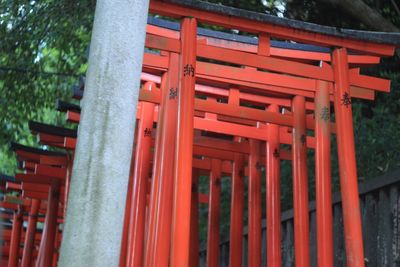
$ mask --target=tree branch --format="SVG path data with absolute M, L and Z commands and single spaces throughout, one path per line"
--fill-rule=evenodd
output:
M 391 2 L 396 11 L 399 16 L 400 14 L 400 10 L 398 6 L 394 0 L 391 0 Z
M 368 27 L 374 30 L 381 31 L 392 32 L 396 32 L 400 31 L 396 26 L 386 19 L 377 11 L 371 8 L 361 0 L 318 0 L 318 1 L 331 4 L 339 7 L 347 13 L 353 17 L 357 19 Z

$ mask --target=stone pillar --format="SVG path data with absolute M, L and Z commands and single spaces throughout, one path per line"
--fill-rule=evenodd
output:
M 61 251 L 59 266 L 118 266 L 126 196 L 135 125 L 136 105 L 138 98 L 149 0 L 116 0 L 112 1 L 98 0 L 96 6 L 95 17 L 90 50 L 89 63 L 87 74 L 78 134 L 78 140 L 72 174 L 65 226 Z

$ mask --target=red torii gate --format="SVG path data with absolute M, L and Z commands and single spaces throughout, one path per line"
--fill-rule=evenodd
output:
M 257 202 L 260 198 L 260 161 L 266 162 L 267 174 L 267 266 L 280 266 L 280 250 L 279 159 L 288 159 L 293 161 L 296 266 L 309 266 L 308 203 L 306 147 L 316 149 L 316 182 L 318 262 L 319 266 L 332 266 L 332 222 L 330 188 L 330 133 L 337 133 L 345 230 L 347 262 L 349 266 L 363 266 L 364 262 L 358 199 L 351 107 L 351 97 L 374 99 L 374 91 L 389 91 L 389 81 L 361 75 L 358 68 L 366 64 L 378 64 L 380 56 L 390 56 L 399 42 L 399 35 L 363 33 L 345 30 L 338 32 L 331 28 L 307 24 L 200 2 L 191 3 L 179 0 L 151 2 L 150 13 L 183 18 L 180 32 L 149 24 L 146 47 L 162 51 L 157 55 L 145 53 L 142 78 L 144 85 L 141 91 L 138 118 L 137 142 L 128 197 L 125 230 L 128 240 L 134 237 L 136 241 L 123 241 L 121 253 L 121 266 L 168 266 L 169 259 L 172 266 L 197 266 L 198 236 L 196 222 L 198 216 L 195 211 L 199 200 L 195 189 L 199 172 L 191 168 L 210 171 L 208 254 L 208 266 L 218 266 L 219 182 L 222 173 L 232 174 L 231 231 L 230 266 L 241 266 L 243 218 L 243 175 L 249 175 L 249 252 L 249 266 L 260 266 L 260 252 L 261 206 Z M 197 21 L 209 24 L 238 29 L 258 35 L 258 44 L 231 41 L 213 36 L 197 35 Z M 76 132 L 39 124 L 31 123 L 41 142 L 52 146 L 74 149 L 76 142 Z M 334 48 L 332 53 L 270 47 L 272 37 Z M 148 201 L 148 232 L 146 237 L 144 228 L 147 190 L 152 147 L 155 147 L 150 197 Z M 236 136 L 232 141 L 193 136 L 194 129 Z M 64 108 L 69 122 L 79 122 L 79 109 L 71 106 Z M 334 102 L 336 123 L 330 123 L 330 102 Z M 280 143 L 292 145 L 291 151 L 279 149 Z M 306 129 L 315 129 L 315 137 L 306 136 Z M 153 142 L 153 122 L 157 122 L 156 138 Z M 206 58 L 226 63 L 211 63 L 197 58 Z M 258 140 L 267 141 L 264 154 Z M 281 107 L 291 108 L 291 112 L 279 113 Z M 192 154 L 206 156 L 210 159 L 192 158 Z M 314 111 L 315 119 L 305 114 L 307 110 Z M 224 98 L 228 103 L 216 103 L 217 98 Z M 250 103 L 249 107 L 241 106 L 241 100 Z M 349 55 L 347 50 L 357 51 L 356 55 Z M 238 136 L 250 139 L 241 143 Z M 253 108 L 261 105 L 266 111 Z M 315 65 L 315 61 L 322 61 L 320 66 Z M 249 166 L 243 172 L 246 160 Z M 55 170 L 44 167 L 45 172 Z M 141 237 L 146 239 L 145 247 Z M 244 66 L 234 67 L 227 64 Z
M 304 30 L 290 29 L 288 21 L 280 22 L 269 21 L 270 25 L 265 25 L 264 21 L 252 21 L 239 16 L 234 9 L 228 9 L 202 3 L 190 3 L 183 1 L 171 1 L 172 3 L 153 1 L 149 9 L 153 13 L 177 17 L 187 16 L 192 18 L 183 19 L 181 34 L 181 59 L 180 64 L 181 70 L 181 83 L 179 99 L 176 165 L 175 180 L 175 194 L 171 262 L 173 266 L 179 266 L 180 262 L 188 262 L 189 222 L 190 207 L 186 204 L 190 202 L 190 182 L 191 172 L 181 159 L 188 159 L 191 154 L 193 121 L 192 120 L 194 82 L 192 76 L 201 68 L 196 68 L 196 57 L 201 50 L 196 50 L 196 23 L 195 19 L 210 24 L 233 28 L 268 36 L 339 47 L 332 53 L 334 97 L 339 152 L 341 156 L 340 167 L 344 212 L 346 244 L 349 266 L 362 266 L 364 260 L 362 246 L 361 226 L 359 212 L 354 213 L 354 207 L 359 210 L 351 111 L 350 85 L 352 78 L 348 71 L 348 62 L 347 49 L 352 49 L 369 54 L 386 55 L 392 55 L 394 51 L 394 45 L 382 44 L 351 39 L 344 39 L 345 33 L 327 37 L 326 33 L 311 33 Z M 300 266 L 309 266 L 308 237 L 308 215 L 307 198 L 306 178 L 305 151 L 301 145 L 305 130 L 304 126 L 301 122 L 305 120 L 304 113 L 304 98 L 295 97 L 293 110 L 295 126 L 294 130 L 293 155 L 299 157 L 299 165 L 294 164 L 295 210 L 295 221 L 296 263 Z M 326 156 L 329 151 L 325 149 L 327 141 L 326 126 L 317 127 L 317 135 L 323 143 L 319 146 L 319 152 Z M 327 92 L 318 93 L 319 98 L 329 100 Z M 323 160 L 320 165 L 322 169 L 326 169 L 327 160 Z M 325 117 L 327 115 L 325 111 L 327 105 L 323 105 Z M 231 74 L 240 76 L 240 72 L 235 72 Z M 323 183 L 321 190 L 327 190 Z M 296 188 L 302 192 L 297 195 Z M 263 20 L 259 15 L 256 20 Z M 317 201 L 321 201 L 317 193 Z
M 149 94 L 146 94 L 147 99 L 151 99 L 149 97 Z M 329 114 L 324 114 L 327 115 L 329 116 Z M 158 67 L 160 67 L 159 65 Z M 142 97 L 142 99 L 143 99 L 143 98 Z
M 328 115 L 329 115 L 329 114 L 328 113 Z
M 58 230 L 58 225 L 63 222 L 63 214 L 65 210 L 64 199 L 59 197 L 65 195 L 65 187 L 60 187 L 60 181 L 64 180 L 67 173 L 63 167 L 68 167 L 68 158 L 65 153 L 54 152 L 43 150 L 12 143 L 11 147 L 16 153 L 20 169 L 24 169 L 24 173 L 17 173 L 14 180 L 8 180 L 6 183 L 6 191 L 13 191 L 20 195 L 18 198 L 11 198 L 6 196 L 1 205 L 16 205 L 13 219 L 12 230 L 10 237 L 11 242 L 9 248 L 3 247 L 7 253 L 2 254 L 8 256 L 8 266 L 19 266 L 19 260 L 22 266 L 31 266 L 36 262 L 37 266 L 55 266 L 57 262 L 57 255 L 56 250 L 59 246 L 60 242 L 60 233 Z M 38 221 L 44 223 L 42 233 L 38 236 L 36 224 Z M 24 233 L 22 233 L 22 223 L 27 220 L 27 226 Z M 23 238 L 23 249 L 20 249 L 21 237 Z M 29 211 L 27 218 L 24 214 L 25 211 Z M 38 217 L 40 213 L 46 215 L 43 217 Z M 3 233 L 3 238 L 7 237 L 7 233 Z M 63 210 L 59 207 L 64 204 Z M 34 248 L 38 246 L 38 251 Z

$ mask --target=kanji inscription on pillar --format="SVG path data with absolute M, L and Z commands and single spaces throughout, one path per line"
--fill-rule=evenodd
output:
M 169 93 L 169 99 L 172 100 L 177 98 L 178 94 L 178 88 L 170 88 Z
M 152 132 L 150 128 L 145 128 L 144 132 L 144 136 L 147 137 L 151 137 L 151 134 Z
M 186 64 L 184 67 L 184 76 L 190 76 L 194 77 L 195 73 L 195 69 L 192 64 Z
M 350 96 L 348 92 L 345 92 L 342 97 L 341 102 L 341 104 L 346 106 L 347 108 L 350 104 L 351 106 L 351 100 Z

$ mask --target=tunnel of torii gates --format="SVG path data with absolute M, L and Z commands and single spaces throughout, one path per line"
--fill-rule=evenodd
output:
M 280 181 L 280 160 L 292 161 L 294 226 L 295 266 L 310 266 L 310 240 L 308 200 L 307 149 L 315 150 L 317 266 L 333 266 L 332 208 L 331 189 L 331 134 L 336 135 L 338 155 L 347 266 L 364 266 L 363 242 L 358 193 L 351 101 L 355 98 L 373 100 L 375 91 L 390 92 L 390 81 L 360 74 L 361 68 L 379 64 L 381 57 L 393 56 L 395 49 L 400 43 L 400 34 L 367 32 L 339 29 L 280 18 L 207 3 L 175 0 L 171 1 L 151 1 L 147 30 L 137 117 L 134 154 L 132 160 L 120 255 L 120 266 L 177 266 L 178 262 L 186 262 L 189 267 L 199 266 L 199 205 L 208 205 L 207 248 L 207 267 L 219 266 L 221 176 L 231 176 L 231 194 L 229 266 L 240 266 L 246 261 L 250 267 L 261 266 L 261 255 L 266 254 L 267 266 L 281 266 Z M 60 247 L 77 131 L 31 121 L 29 125 L 31 132 L 37 136 L 40 144 L 63 149 L 56 152 L 11 143 L 21 172 L 12 177 L 1 174 L 1 187 L 6 193 L 0 204 L 3 222 L 1 266 L 56 266 Z M 248 259 L 243 259 L 243 245 L 245 176 L 248 176 Z M 262 167 L 266 172 L 266 251 L 261 247 L 262 207 Z M 79 124 L 80 106 L 58 100 L 57 109 L 66 113 L 66 121 Z M 242 36 L 200 28 L 199 23 L 248 32 L 256 37 Z M 209 195 L 198 193 L 199 176 L 209 176 Z M 83 96 L 84 84 L 83 80 L 74 88 L 74 98 L 79 99 Z M 158 19 L 154 14 L 175 18 L 181 23 Z

